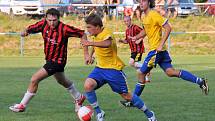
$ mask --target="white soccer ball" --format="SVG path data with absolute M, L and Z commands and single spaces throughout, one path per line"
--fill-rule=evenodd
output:
M 93 117 L 93 112 L 94 112 L 92 107 L 88 105 L 89 106 L 83 106 L 79 109 L 77 114 L 80 120 L 83 121 L 91 121 L 92 115 Z

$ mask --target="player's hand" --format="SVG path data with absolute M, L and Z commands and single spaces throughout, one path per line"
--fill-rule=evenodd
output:
M 92 65 L 94 63 L 95 59 L 95 57 L 90 57 L 88 62 L 88 66 L 89 64 Z
M 135 43 L 136 44 L 138 44 L 142 41 L 144 40 L 142 39 L 138 39 L 140 40 L 136 40 Z
M 20 36 L 24 37 L 29 35 L 28 34 L 26 30 L 25 30 L 21 32 L 20 35 Z
M 129 36 L 127 37 L 133 41 L 137 41 L 137 40 L 136 36 L 133 37 Z
M 84 61 L 86 65 L 88 65 L 90 58 L 89 54 L 85 55 L 84 56 Z
M 85 55 L 85 64 L 88 65 L 92 65 L 94 62 L 95 58 L 93 57 L 88 56 L 86 57 Z
M 81 45 L 84 46 L 90 46 L 91 44 L 91 42 L 87 40 L 83 39 L 81 39 Z

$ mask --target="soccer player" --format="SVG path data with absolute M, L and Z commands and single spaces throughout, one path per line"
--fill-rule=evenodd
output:
M 137 35 L 133 37 L 129 37 L 135 41 L 140 40 L 138 39 L 143 38 L 146 36 L 148 37 L 148 41 L 150 49 L 150 51 L 146 57 L 142 66 L 139 70 L 138 73 L 138 78 L 140 82 L 145 83 L 145 77 L 148 72 L 154 67 L 158 64 L 163 70 L 166 74 L 167 76 L 172 77 L 177 77 L 190 82 L 198 84 L 202 90 L 207 96 L 209 91 L 208 85 L 206 80 L 202 78 L 200 78 L 187 71 L 183 70 L 178 70 L 174 69 L 171 63 L 171 59 L 167 50 L 166 51 L 165 43 L 171 31 L 171 29 L 170 24 L 169 24 L 167 19 L 163 17 L 158 13 L 154 10 L 152 9 L 154 6 L 154 0 L 141 0 L 140 5 L 141 9 L 144 11 L 145 15 L 143 18 L 143 25 L 144 29 Z M 135 91 L 136 92 L 141 94 L 142 89 L 141 88 L 136 86 Z M 163 33 L 163 37 L 162 34 L 162 29 L 164 29 Z
M 46 13 L 45 18 L 38 22 L 32 25 L 28 26 L 26 30 L 22 32 L 21 31 L 21 36 L 25 37 L 31 34 L 42 32 L 41 33 L 44 40 L 44 49 L 46 64 L 40 69 L 32 76 L 31 81 L 25 94 L 20 103 L 9 107 L 10 110 L 16 112 L 22 112 L 26 110 L 27 105 L 31 99 L 35 96 L 38 89 L 39 83 L 39 82 L 48 77 L 53 75 L 57 82 L 67 89 L 71 95 L 75 100 L 75 112 L 79 109 L 86 97 L 77 90 L 73 82 L 66 77 L 64 73 L 64 68 L 66 64 L 67 58 L 67 50 L 68 38 L 71 37 L 76 37 L 80 38 L 86 36 L 84 33 L 84 30 L 81 30 L 72 26 L 67 25 L 59 21 L 60 14 L 59 11 L 53 8 L 49 9 L 48 9 Z
M 141 37 L 138 41 L 131 41 L 133 40 L 129 38 L 135 36 L 138 34 L 142 31 L 142 28 L 134 24 L 132 24 L 130 16 L 125 16 L 124 18 L 124 22 L 127 27 L 125 34 L 126 34 L 126 38 L 124 40 L 120 39 L 119 42 L 126 44 L 129 44 L 130 48 L 131 54 L 129 62 L 129 65 L 135 68 L 136 69 L 138 69 L 143 66 L 142 65 L 140 62 L 142 58 L 142 54 L 143 54 L 145 50 L 143 40 Z M 132 107 L 132 103 L 128 102 L 126 104 L 126 101 L 120 101 L 124 106 L 128 107 Z M 145 86 L 145 84 L 143 84 L 140 82 L 139 81 L 136 85 L 136 86 L 140 86 L 143 88 L 141 88 L 142 90 Z M 147 76 L 149 76 L 149 72 L 146 76 L 146 82 L 150 82 L 150 77 Z M 139 95 L 141 94 L 137 94 L 135 95 Z
M 121 39 L 118 41 L 125 44 L 129 44 L 131 53 L 131 56 L 129 61 L 129 65 L 133 67 L 138 68 L 142 67 L 142 64 L 138 61 L 141 61 L 142 56 L 142 52 L 143 54 L 145 50 L 143 41 L 142 41 L 143 39 L 142 38 L 137 41 L 131 41 L 133 40 L 128 37 L 132 37 L 135 36 L 141 32 L 142 28 L 134 24 L 132 24 L 131 19 L 131 17 L 129 16 L 125 16 L 124 18 L 124 22 L 127 27 L 125 34 L 126 38 L 123 40 Z
M 95 53 L 95 56 L 97 60 L 97 62 L 96 66 L 93 71 L 89 74 L 87 80 L 86 78 L 84 86 L 86 94 L 85 92 L 85 94 L 89 102 L 94 109 L 97 115 L 96 114 L 97 121 L 104 121 L 105 111 L 101 110 L 97 101 L 97 97 L 95 91 L 96 90 L 102 87 L 106 83 L 111 87 L 112 91 L 113 91 L 121 95 L 124 99 L 132 102 L 134 106 L 144 112 L 147 117 L 149 121 L 156 121 L 155 114 L 147 108 L 143 101 L 136 95 L 132 95 L 128 90 L 126 82 L 126 77 L 122 70 L 124 66 L 124 64 L 118 56 L 117 53 L 117 49 L 116 42 L 113 35 L 113 32 L 107 28 L 103 26 L 102 20 L 99 16 L 95 14 L 92 14 L 87 17 L 85 21 L 86 23 L 87 31 L 90 33 L 92 41 L 85 40 L 83 39 L 81 40 L 81 44 L 86 47 L 91 46 L 95 49 L 87 56 L 85 61 L 90 62 L 91 62 L 93 53 Z

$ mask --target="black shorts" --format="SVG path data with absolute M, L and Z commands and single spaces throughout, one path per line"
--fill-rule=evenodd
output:
M 133 58 L 135 62 L 137 62 L 141 61 L 142 57 L 142 53 L 133 52 L 132 54 L 131 52 L 131 58 Z
M 47 72 L 49 76 L 50 76 L 56 73 L 57 72 L 64 72 L 64 70 L 65 64 L 59 64 L 55 62 L 51 61 L 46 61 L 46 63 L 43 67 Z

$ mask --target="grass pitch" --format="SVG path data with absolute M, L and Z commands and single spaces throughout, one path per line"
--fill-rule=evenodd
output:
M 187 82 L 177 78 L 168 78 L 159 67 L 158 67 L 152 71 L 152 82 L 147 85 L 141 97 L 145 102 L 147 106 L 155 112 L 156 116 L 159 121 L 215 121 L 215 92 L 214 94 L 215 86 L 215 56 L 211 55 L 212 56 L 173 56 L 173 64 L 176 69 L 183 69 L 188 70 L 201 77 L 207 77 L 209 81 L 210 91 L 208 96 L 203 95 L 200 89 L 197 85 Z M 38 92 L 28 106 L 26 112 L 20 113 L 12 113 L 8 108 L 11 104 L 19 102 L 26 90 L 32 74 L 36 72 L 44 64 L 43 57 L 1 57 L 0 60 L 0 121 L 78 121 L 71 98 L 68 92 L 55 81 L 53 77 L 47 78 L 40 83 Z M 97 90 L 97 94 L 98 100 L 101 107 L 106 113 L 105 121 L 147 121 L 147 119 L 142 112 L 134 108 L 125 108 L 119 104 L 120 96 L 112 92 L 107 85 Z M 72 80 L 73 80 L 80 91 L 83 92 L 83 86 L 84 80 L 91 71 L 94 66 L 87 66 L 83 64 L 83 57 L 74 56 L 69 58 L 65 71 L 66 75 Z M 128 84 L 131 90 L 133 90 L 136 82 L 137 82 L 135 70 L 130 67 L 126 67 L 123 71 L 127 74 L 128 80 Z M 127 64 L 128 56 L 123 56 L 123 61 Z M 88 101 L 85 101 L 85 105 L 87 105 Z M 95 121 L 95 115 L 92 120 Z

